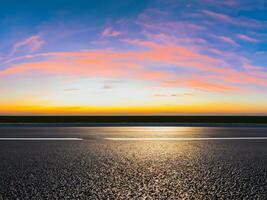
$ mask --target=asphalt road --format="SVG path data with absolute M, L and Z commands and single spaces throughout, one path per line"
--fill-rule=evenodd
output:
M 267 199 L 267 139 L 267 128 L 247 127 L 232 127 L 228 128 L 218 127 L 204 127 L 200 128 L 194 127 L 95 127 L 88 128 L 54 127 L 14 127 L 0 127 L 0 138 L 43 138 L 77 138 L 82 140 L 36 140 L 32 141 L 0 140 L 0 199 Z M 189 138 L 207 138 L 202 140 L 193 140 Z M 125 140 L 108 140 L 120 138 Z M 211 138 L 222 138 L 216 141 Z M 180 138 L 185 140 L 173 140 L 176 138 Z

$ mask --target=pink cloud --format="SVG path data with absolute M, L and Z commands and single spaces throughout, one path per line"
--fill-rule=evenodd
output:
M 237 1 L 235 0 L 227 0 L 223 1 L 220 1 L 221 3 L 226 5 L 231 6 L 237 5 Z
M 229 16 L 225 14 L 215 12 L 208 10 L 202 10 L 201 13 L 205 14 L 207 16 L 223 22 L 226 23 L 231 24 L 236 26 L 253 27 L 261 27 L 266 26 L 265 24 L 260 21 L 249 18 L 236 18 Z
M 206 31 L 206 27 L 199 23 L 195 23 L 191 21 L 187 20 L 181 20 L 177 21 L 168 19 L 169 20 L 165 20 L 169 13 L 160 14 L 157 12 L 149 10 L 145 10 L 144 12 L 139 15 L 135 23 L 139 25 L 144 31 L 147 35 L 148 31 L 152 32 L 158 32 L 161 34 L 167 33 L 169 35 L 175 35 L 181 37 L 186 35 L 188 39 L 188 35 L 193 35 L 197 34 L 202 31 Z M 185 15 L 187 14 L 182 14 Z M 189 16 L 184 16 L 187 17 Z
M 117 31 L 110 27 L 106 27 L 108 28 L 105 28 L 101 34 L 103 35 L 101 36 L 108 37 L 116 37 L 122 34 L 121 32 Z
M 11 56 L 13 55 L 22 48 L 25 47 L 30 51 L 28 52 L 34 52 L 40 49 L 44 43 L 44 42 L 40 36 L 36 35 L 32 36 L 29 36 L 31 37 L 25 39 L 25 40 L 18 42 L 14 44 L 11 52 L 10 55 Z
M 243 68 L 250 70 L 264 70 L 264 67 L 260 66 L 246 65 L 244 65 Z
M 238 46 L 236 47 L 241 46 L 232 39 L 228 37 L 224 36 L 219 36 L 219 40 L 220 39 L 224 42 L 230 44 L 234 46 Z
M 210 16 L 210 17 L 218 19 L 223 21 L 232 23 L 233 21 L 234 20 L 230 17 L 226 15 L 220 13 L 216 13 L 212 11 L 206 10 L 204 10 L 200 11 L 208 16 Z
M 185 67 L 186 68 L 190 67 L 191 68 L 198 69 L 204 71 L 220 71 L 222 70 L 221 66 L 224 64 L 218 60 L 203 54 L 201 54 L 194 50 L 189 47 L 184 47 L 186 46 L 172 44 L 171 41 L 165 40 L 164 45 L 157 43 L 149 41 L 133 40 L 125 40 L 130 44 L 148 48 L 149 49 L 140 53 L 135 54 L 136 59 L 142 61 L 149 60 L 155 62 L 163 63 L 167 63 L 178 66 L 181 68 Z
M 267 75 L 263 73 L 261 68 L 247 67 L 250 65 L 244 65 L 245 71 L 237 71 L 224 61 L 198 52 L 195 48 L 172 43 L 166 39 L 162 43 L 143 40 L 125 40 L 130 45 L 136 45 L 138 49 L 125 51 L 105 50 L 95 50 L 84 52 L 50 52 L 31 56 L 36 59 L 40 57 L 42 61 L 30 61 L 31 57 L 24 57 L 23 63 L 11 65 L 0 71 L 0 76 L 8 76 L 31 73 L 37 73 L 60 76 L 93 77 L 124 78 L 151 81 L 159 84 L 165 87 L 185 87 L 198 90 L 202 90 L 214 92 L 218 92 L 243 91 L 243 88 L 249 83 L 250 85 L 267 87 L 266 79 Z M 162 67 L 158 69 L 148 68 L 148 66 L 152 66 L 156 64 Z M 175 67 L 175 71 L 167 71 L 169 65 Z
M 249 42 L 256 43 L 260 41 L 256 39 L 255 39 L 244 34 L 238 34 L 237 37 L 242 40 Z
M 225 1 L 217 0 L 206 0 L 206 1 L 216 4 L 223 5 L 232 6 L 237 5 L 237 1 L 235 0 L 223 0 Z

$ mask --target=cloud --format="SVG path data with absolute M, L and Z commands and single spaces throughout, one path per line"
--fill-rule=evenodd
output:
M 30 57 L 26 58 L 18 64 L 11 64 L 4 69 L 0 70 L 0 76 L 24 75 L 26 74 L 39 73 L 45 76 L 69 76 L 81 78 L 86 77 L 123 78 L 149 81 L 156 83 L 163 87 L 178 87 L 215 92 L 240 92 L 247 88 L 247 85 L 254 86 L 262 86 L 267 87 L 267 81 L 266 83 L 267 74 L 262 72 L 261 68 L 246 67 L 242 71 L 235 69 L 235 67 L 225 61 L 200 52 L 192 46 L 186 46 L 173 43 L 171 38 L 167 38 L 161 42 L 157 42 L 146 40 L 124 40 L 125 43 L 135 48 L 126 51 L 110 49 L 94 50 L 83 52 L 51 52 L 40 54 L 33 56 L 35 61 L 31 61 Z M 159 66 L 159 68 L 148 67 L 155 65 Z M 171 65 L 172 70 L 168 70 Z
M 184 83 L 190 87 L 202 90 L 213 91 L 227 92 L 236 91 L 242 91 L 242 89 L 237 86 L 229 85 L 229 83 L 222 83 L 212 82 L 208 80 L 202 80 L 192 79 L 194 80 L 190 80 Z
M 63 90 L 69 92 L 76 91 L 80 91 L 80 89 L 76 88 L 67 88 Z
M 263 70 L 264 72 L 264 67 L 258 66 L 248 65 L 243 66 L 244 69 L 251 70 Z
M 201 12 L 210 17 L 226 22 L 233 23 L 233 19 L 230 17 L 224 14 L 218 13 L 212 11 L 206 10 L 202 10 Z
M 238 34 L 237 37 L 242 40 L 245 41 L 255 43 L 259 42 L 260 41 L 256 39 L 251 37 L 244 34 Z
M 109 90 L 113 88 L 113 86 L 111 85 L 105 85 L 101 88 L 105 90 Z
M 106 27 L 108 28 L 105 28 L 101 34 L 103 37 L 116 37 L 122 34 L 121 32 L 115 30 L 111 27 Z
M 220 1 L 220 0 L 216 2 L 218 2 L 225 5 L 232 6 L 237 5 L 237 0 L 230 0 Z
M 180 97 L 191 96 L 195 96 L 195 94 L 191 93 L 174 93 L 172 94 L 156 94 L 153 96 L 158 97 Z
M 12 50 L 10 54 L 10 56 L 12 56 L 17 53 L 20 49 L 24 48 L 28 49 L 30 53 L 34 52 L 40 49 L 44 43 L 43 39 L 39 36 L 37 35 L 33 35 L 35 36 L 30 36 L 30 37 L 25 39 L 25 40 L 18 42 L 13 45 Z
M 201 10 L 201 14 L 202 13 L 207 16 L 214 19 L 218 20 L 225 23 L 231 24 L 236 26 L 249 27 L 256 28 L 265 27 L 266 25 L 260 21 L 250 18 L 238 18 L 232 17 L 228 15 L 216 12 L 215 12 L 208 10 Z
M 203 79 L 203 77 L 199 76 L 200 77 L 196 77 L 189 79 L 179 80 L 179 79 L 175 81 L 167 81 L 163 82 L 163 86 L 167 87 L 171 87 L 176 86 L 185 87 L 198 90 L 204 91 L 223 92 L 241 92 L 242 90 L 240 87 L 236 86 L 231 86 L 229 82 L 219 83 L 218 84 L 218 81 L 211 80 L 213 79 L 207 80 Z
M 207 32 L 206 28 L 207 29 L 206 25 L 202 23 L 195 23 L 194 20 L 188 20 L 184 19 L 184 17 L 189 18 L 191 18 L 191 16 L 187 16 L 188 14 L 184 16 L 181 20 L 175 20 L 170 17 L 171 13 L 167 12 L 163 14 L 160 14 L 161 11 L 156 11 L 155 9 L 151 10 L 152 9 L 148 9 L 139 14 L 135 23 L 138 24 L 144 33 L 148 34 L 153 32 L 154 36 L 157 32 L 159 36 L 162 35 L 166 34 L 170 36 L 171 35 L 176 36 L 174 37 L 180 38 L 184 36 L 188 39 L 194 39 L 193 36 L 197 35 L 201 32 Z M 199 18 L 198 21 L 199 22 Z
M 229 6 L 233 6 L 237 5 L 237 0 L 223 0 L 225 1 L 217 0 L 205 0 L 208 2 L 216 4 Z
M 223 36 L 219 36 L 219 40 L 220 39 L 224 42 L 232 45 L 235 46 L 239 47 L 240 45 L 234 41 L 234 40 L 229 37 Z

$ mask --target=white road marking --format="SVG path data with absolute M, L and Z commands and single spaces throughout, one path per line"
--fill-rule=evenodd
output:
M 196 138 L 162 138 L 158 137 L 156 138 L 105 138 L 106 140 L 119 141 L 193 141 L 218 140 L 267 140 L 267 137 L 216 137 L 218 138 L 214 137 Z
M 1 140 L 4 141 L 2 140 L 7 141 L 75 141 L 84 140 L 81 138 L 0 138 L 0 142 Z

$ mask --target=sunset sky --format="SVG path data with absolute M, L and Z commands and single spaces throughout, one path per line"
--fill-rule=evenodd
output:
M 78 115 L 162 114 L 166 115 L 203 114 L 267 114 L 267 1 L 263 0 L 111 0 L 38 0 L 18 1 L 11 0 L 0 3 L 0 115 L 59 115 L 63 114 Z

